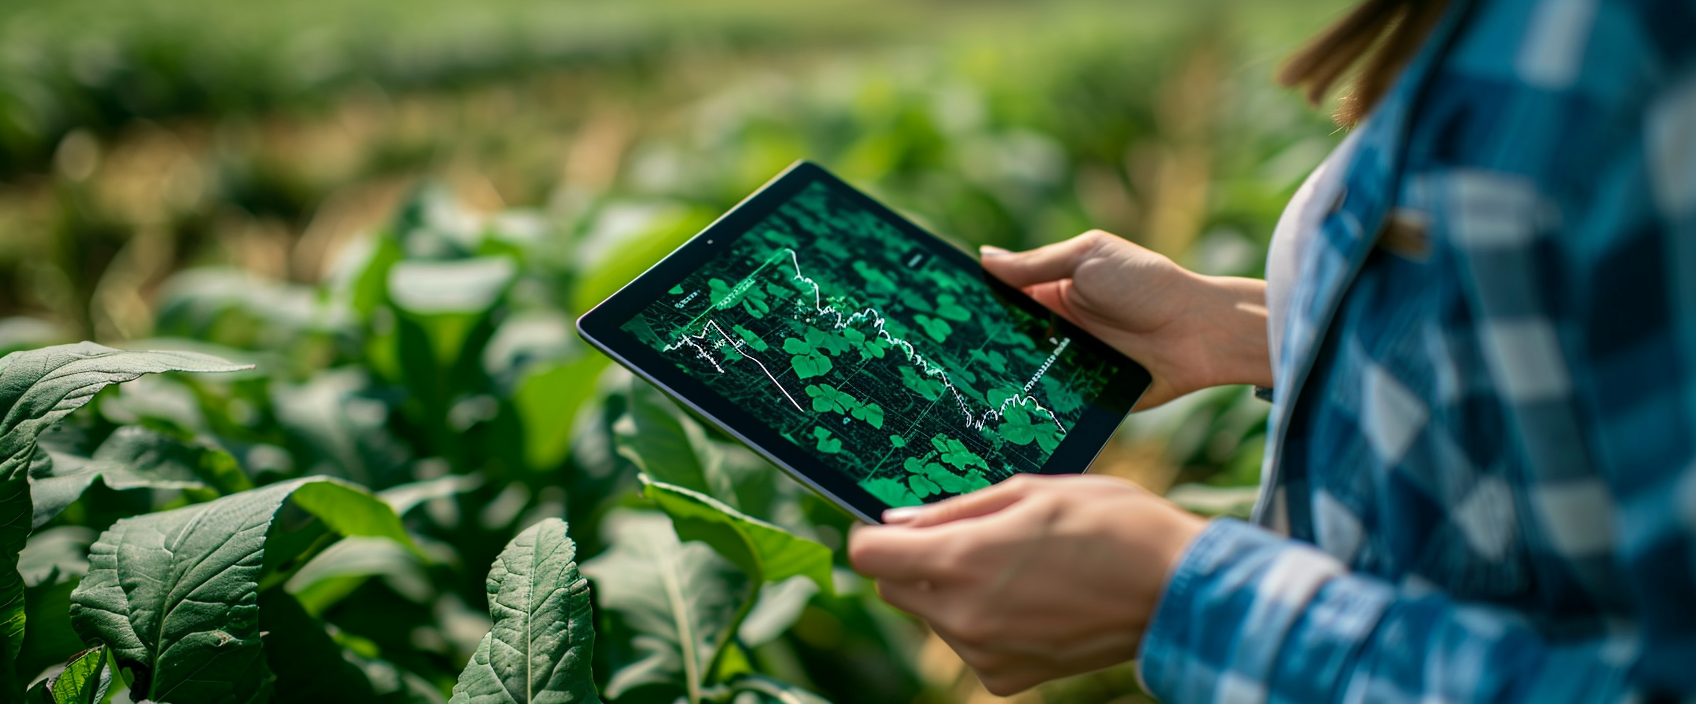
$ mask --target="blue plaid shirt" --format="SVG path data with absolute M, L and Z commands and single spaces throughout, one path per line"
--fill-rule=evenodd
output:
M 1446 19 L 1361 131 L 1336 203 L 1303 251 L 1276 369 L 1275 405 L 1257 524 L 1217 520 L 1196 540 L 1173 575 L 1143 644 L 1142 677 L 1152 693 L 1167 702 L 1535 702 L 1696 701 L 1696 3 L 1689 0 L 1452 0 Z

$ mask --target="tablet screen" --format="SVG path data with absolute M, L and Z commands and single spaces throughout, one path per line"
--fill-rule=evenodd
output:
M 721 234 L 715 253 L 619 328 L 786 440 L 890 506 L 915 505 L 978 489 L 1021 472 L 1038 472 L 1118 373 L 1121 359 L 1074 341 L 1061 325 L 1009 302 L 969 259 L 910 236 L 847 188 L 820 179 L 806 185 L 741 233 Z

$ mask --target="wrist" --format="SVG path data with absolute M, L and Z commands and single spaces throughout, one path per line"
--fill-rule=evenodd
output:
M 1264 280 L 1239 277 L 1207 276 L 1190 272 L 1196 294 L 1189 318 L 1196 325 L 1192 333 L 1204 342 L 1207 386 L 1236 385 L 1273 386 L 1267 331 L 1268 319 Z

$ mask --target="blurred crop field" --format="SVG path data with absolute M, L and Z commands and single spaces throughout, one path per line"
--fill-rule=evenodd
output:
M 1205 273 L 1258 276 L 1274 221 L 1300 181 L 1341 137 L 1326 115 L 1272 85 L 1277 62 L 1341 11 L 1340 0 L 847 1 L 329 0 L 59 0 L 0 4 L 0 354 L 86 339 L 125 349 L 192 349 L 258 367 L 233 377 L 146 379 L 102 392 L 74 424 L 86 451 L 132 424 L 227 451 L 255 485 L 323 473 L 378 491 L 450 476 L 466 480 L 404 518 L 441 562 L 373 570 L 289 589 L 349 652 L 388 664 L 419 692 L 445 694 L 487 625 L 482 579 L 490 560 L 512 536 L 545 515 L 566 518 L 585 562 L 617 546 L 607 517 L 647 510 L 633 477 L 656 452 L 628 426 L 645 411 L 692 422 L 576 339 L 570 323 L 795 159 L 815 160 L 952 241 L 1026 249 L 1099 227 L 1126 236 Z M 848 521 L 709 429 L 705 441 L 688 461 L 734 468 L 728 504 L 837 550 L 838 592 L 772 611 L 760 643 L 746 642 L 750 667 L 840 702 L 993 702 L 940 641 L 884 605 L 848 572 L 840 549 Z M 1242 513 L 1258 478 L 1267 407 L 1240 387 L 1205 391 L 1129 420 L 1093 470 L 1127 477 L 1208 513 Z M 35 532 L 86 544 L 120 518 L 204 500 L 199 494 L 95 488 Z M 1129 666 L 1046 685 L 1014 701 L 1077 704 L 1143 701 Z M 616 623 L 604 630 L 594 666 L 601 690 L 632 657 Z M 610 701 L 669 701 L 680 694 L 656 685 Z M 81 650 L 72 643 L 36 653 L 44 665 Z

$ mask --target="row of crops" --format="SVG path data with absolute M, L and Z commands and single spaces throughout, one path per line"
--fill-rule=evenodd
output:
M 199 3 L 73 1 L 0 14 L 0 350 L 0 572 L 0 688 L 39 701 L 247 701 L 974 702 L 986 697 L 937 639 L 883 603 L 842 554 L 850 519 L 581 344 L 570 322 L 797 157 L 818 161 L 953 240 L 1023 248 L 1105 226 L 1212 273 L 1257 274 L 1260 249 L 1284 198 L 1335 138 L 1324 121 L 1269 85 L 1270 59 L 1322 19 L 1308 3 L 1209 6 L 1208 14 L 1098 2 L 998 4 L 973 12 L 949 3 L 822 4 L 816 14 L 747 1 L 706 13 L 689 4 L 496 2 L 476 11 L 443 3 L 303 2 L 264 12 Z M 1218 389 L 1133 418 L 1095 467 L 1222 510 L 1236 510 L 1257 475 L 1266 408 L 1239 389 Z M 1091 704 L 1138 696 L 1130 670 L 1120 668 L 1048 686 L 1025 700 Z M 172 38 L 182 26 L 219 28 Z

